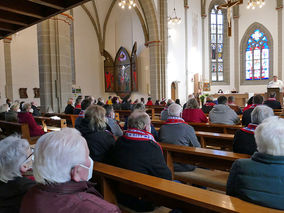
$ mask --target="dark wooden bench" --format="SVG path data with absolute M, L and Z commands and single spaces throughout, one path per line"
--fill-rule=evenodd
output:
M 225 191 L 226 187 L 227 180 L 231 166 L 236 159 L 246 158 L 250 158 L 250 156 L 245 154 L 239 154 L 231 152 L 222 151 L 191 147 L 174 145 L 172 144 L 160 143 L 163 149 L 164 155 L 168 166 L 172 172 L 173 178 L 182 181 L 186 183 L 195 184 L 213 188 Z M 174 163 L 190 164 L 199 167 L 192 172 L 174 172 Z M 200 169 L 200 167 L 204 168 L 206 169 Z
M 76 118 L 80 115 L 69 114 L 59 113 L 43 113 L 42 116 L 47 117 L 57 116 L 61 118 L 61 119 L 65 119 L 67 124 L 67 126 L 72 127 L 74 128 L 75 126 L 75 122 Z
M 0 134 L 4 137 L 6 137 L 10 135 L 15 134 L 15 133 L 21 135 L 21 137 L 29 141 L 30 144 L 35 144 L 37 140 L 40 137 L 31 137 L 30 135 L 29 128 L 28 124 L 25 124 L 13 122 L 9 122 L 1 120 L 0 121 L 0 128 L 2 131 Z
M 42 125 L 45 132 L 50 131 L 54 131 L 55 129 L 55 128 L 59 130 L 63 128 L 67 127 L 67 123 L 65 119 L 56 120 L 49 117 L 39 116 L 34 116 L 35 121 L 41 124 Z
M 282 211 L 267 208 L 243 201 L 237 198 L 229 196 L 219 193 L 205 190 L 198 188 L 151 176 L 128 170 L 97 162 L 94 163 L 94 176 L 98 178 L 102 189 L 101 190 L 105 200 L 117 205 L 116 193 L 125 193 L 133 196 L 146 198 L 158 205 L 161 205 L 173 209 L 180 209 L 184 212 L 225 212 L 229 213 L 242 212 L 252 213 L 269 212 L 280 212 Z
M 202 148 L 208 148 L 219 149 L 223 150 L 232 151 L 233 149 L 233 143 L 234 135 L 231 134 L 217 133 L 210 132 L 196 131 L 196 135 L 200 143 Z
M 212 132 L 219 133 L 231 134 L 235 134 L 236 131 L 242 128 L 242 126 L 240 125 L 229 125 L 221 124 L 203 123 L 196 123 L 188 122 L 188 124 L 192 126 L 195 130 L 196 131 Z M 161 126 L 165 124 L 165 121 L 157 120 L 152 120 L 152 125 L 153 123 L 154 127 L 160 128 Z

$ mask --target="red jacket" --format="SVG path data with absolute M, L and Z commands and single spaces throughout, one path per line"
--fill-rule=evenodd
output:
M 119 208 L 114 205 L 107 202 L 108 201 L 103 200 L 101 195 L 96 191 L 91 183 L 87 182 L 75 182 L 71 181 L 66 183 L 58 184 L 51 184 L 43 185 L 39 184 L 37 185 L 27 192 L 22 201 L 20 213 L 82 213 L 120 213 Z
M 182 114 L 182 118 L 187 122 L 202 123 L 207 123 L 208 121 L 207 117 L 205 115 L 201 109 L 185 109 Z
M 20 112 L 18 113 L 19 123 L 27 123 L 29 127 L 30 135 L 31 137 L 36 136 L 40 136 L 44 134 L 44 132 L 42 128 L 38 125 L 37 124 L 33 117 L 31 113 L 27 112 Z
M 147 102 L 146 105 L 149 106 L 153 106 L 153 102 L 151 100 Z

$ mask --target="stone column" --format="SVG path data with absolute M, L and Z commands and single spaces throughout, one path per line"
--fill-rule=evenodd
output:
M 159 88 L 160 86 L 159 99 L 160 99 L 167 96 L 168 92 L 167 91 L 167 85 L 168 81 L 167 76 L 167 63 L 168 43 L 168 24 L 167 19 L 168 15 L 167 10 L 167 1 L 163 0 L 160 0 L 159 2 L 160 18 L 160 41 L 161 39 L 160 54 L 161 72 L 160 79 L 160 83 Z
M 70 24 L 74 19 L 69 15 L 64 13 L 56 16 L 50 19 L 40 23 L 37 27 L 38 37 L 39 72 L 40 74 L 40 87 L 41 111 L 45 112 L 48 111 L 60 112 L 64 111 L 68 98 L 72 97 L 72 81 L 71 58 Z
M 161 96 L 160 89 L 160 78 L 161 80 L 160 73 L 160 53 L 159 55 L 160 49 L 160 41 L 151 41 L 147 44 L 150 49 L 149 51 L 150 53 L 150 90 L 152 99 L 157 100 L 158 98 L 159 100 Z
M 234 87 L 238 92 L 240 88 L 240 55 L 239 38 L 239 6 L 235 6 L 233 9 L 234 30 L 234 67 L 235 79 L 234 83 Z
M 12 102 L 14 98 L 13 95 L 13 90 L 12 73 L 11 56 L 11 44 L 12 38 L 10 37 L 8 37 L 3 40 L 4 42 L 4 53 L 5 69 L 6 83 L 5 88 L 5 92 L 6 98 L 8 98 L 12 100 Z
M 278 24 L 277 22 L 278 28 L 278 75 L 279 79 L 283 80 L 282 77 L 283 77 L 282 70 L 283 63 L 282 62 L 282 55 L 283 43 L 282 39 L 283 33 L 283 28 L 282 26 L 283 22 L 282 18 L 283 4 L 283 0 L 277 0 L 277 6 L 276 10 L 278 11 Z
M 202 26 L 202 81 L 203 83 L 206 79 L 205 78 L 205 72 L 206 74 L 205 69 L 206 71 L 205 66 L 205 44 L 206 46 L 205 41 L 205 18 L 207 17 L 206 12 L 206 0 L 201 0 L 201 10 Z M 210 81 L 211 83 L 211 79 L 207 79 Z
M 188 61 L 188 39 L 189 41 L 188 32 L 188 8 L 189 10 L 188 0 L 184 0 L 184 8 L 185 18 L 184 22 L 185 30 L 185 77 L 186 77 L 185 81 L 186 85 L 185 89 L 186 91 L 186 97 L 189 93 L 189 78 Z

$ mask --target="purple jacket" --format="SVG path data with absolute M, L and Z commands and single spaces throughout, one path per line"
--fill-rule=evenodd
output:
M 107 202 L 108 201 L 103 200 L 101 195 L 94 188 L 92 183 L 88 182 L 75 182 L 71 181 L 66 183 L 60 184 L 51 184 L 45 185 L 39 184 L 32 188 L 28 192 L 24 197 L 22 201 L 21 209 L 20 213 L 58 213 L 56 212 L 65 213 L 77 213 L 81 212 L 88 213 L 120 213 L 119 208 L 114 205 Z

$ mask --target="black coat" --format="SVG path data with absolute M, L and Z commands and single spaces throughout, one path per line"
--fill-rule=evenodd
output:
M 163 155 L 162 151 L 158 144 L 150 140 L 148 141 L 140 141 L 130 140 L 123 137 L 120 137 L 115 144 L 114 148 L 112 152 L 110 160 L 110 164 L 119 167 L 154 176 L 159 177 L 165 179 L 171 180 L 171 172 L 167 166 L 165 161 Z
M 281 109 L 282 107 L 281 108 L 281 103 L 279 101 L 275 100 L 268 100 L 264 102 L 264 105 L 266 105 L 272 108 L 273 109 Z
M 64 113 L 67 114 L 73 114 L 74 108 L 71 104 L 68 104 L 65 109 Z
M 255 108 L 251 108 L 247 109 L 247 110 L 243 112 L 242 121 L 242 125 L 247 126 L 250 122 L 251 124 L 251 114 L 254 109 Z
M 114 138 L 110 132 L 106 130 L 98 130 L 96 129 L 93 131 L 90 129 L 88 120 L 84 118 L 76 128 L 81 132 L 82 136 L 86 139 L 90 152 L 90 157 L 95 161 L 104 162 L 106 158 L 107 159 L 111 149 L 112 149 L 115 143 L 115 139 Z
M 0 181 L 0 212 L 3 213 L 18 213 L 20 209 L 22 199 L 25 194 L 31 187 L 35 185 L 35 182 L 31 180 L 24 177 L 18 177 L 13 180 L 14 181 L 9 181 L 6 183 Z
M 258 150 L 257 149 L 257 148 L 254 136 L 254 134 L 251 134 L 242 130 L 238 130 L 235 134 L 233 144 L 233 152 L 238 153 L 246 154 L 251 155 Z

